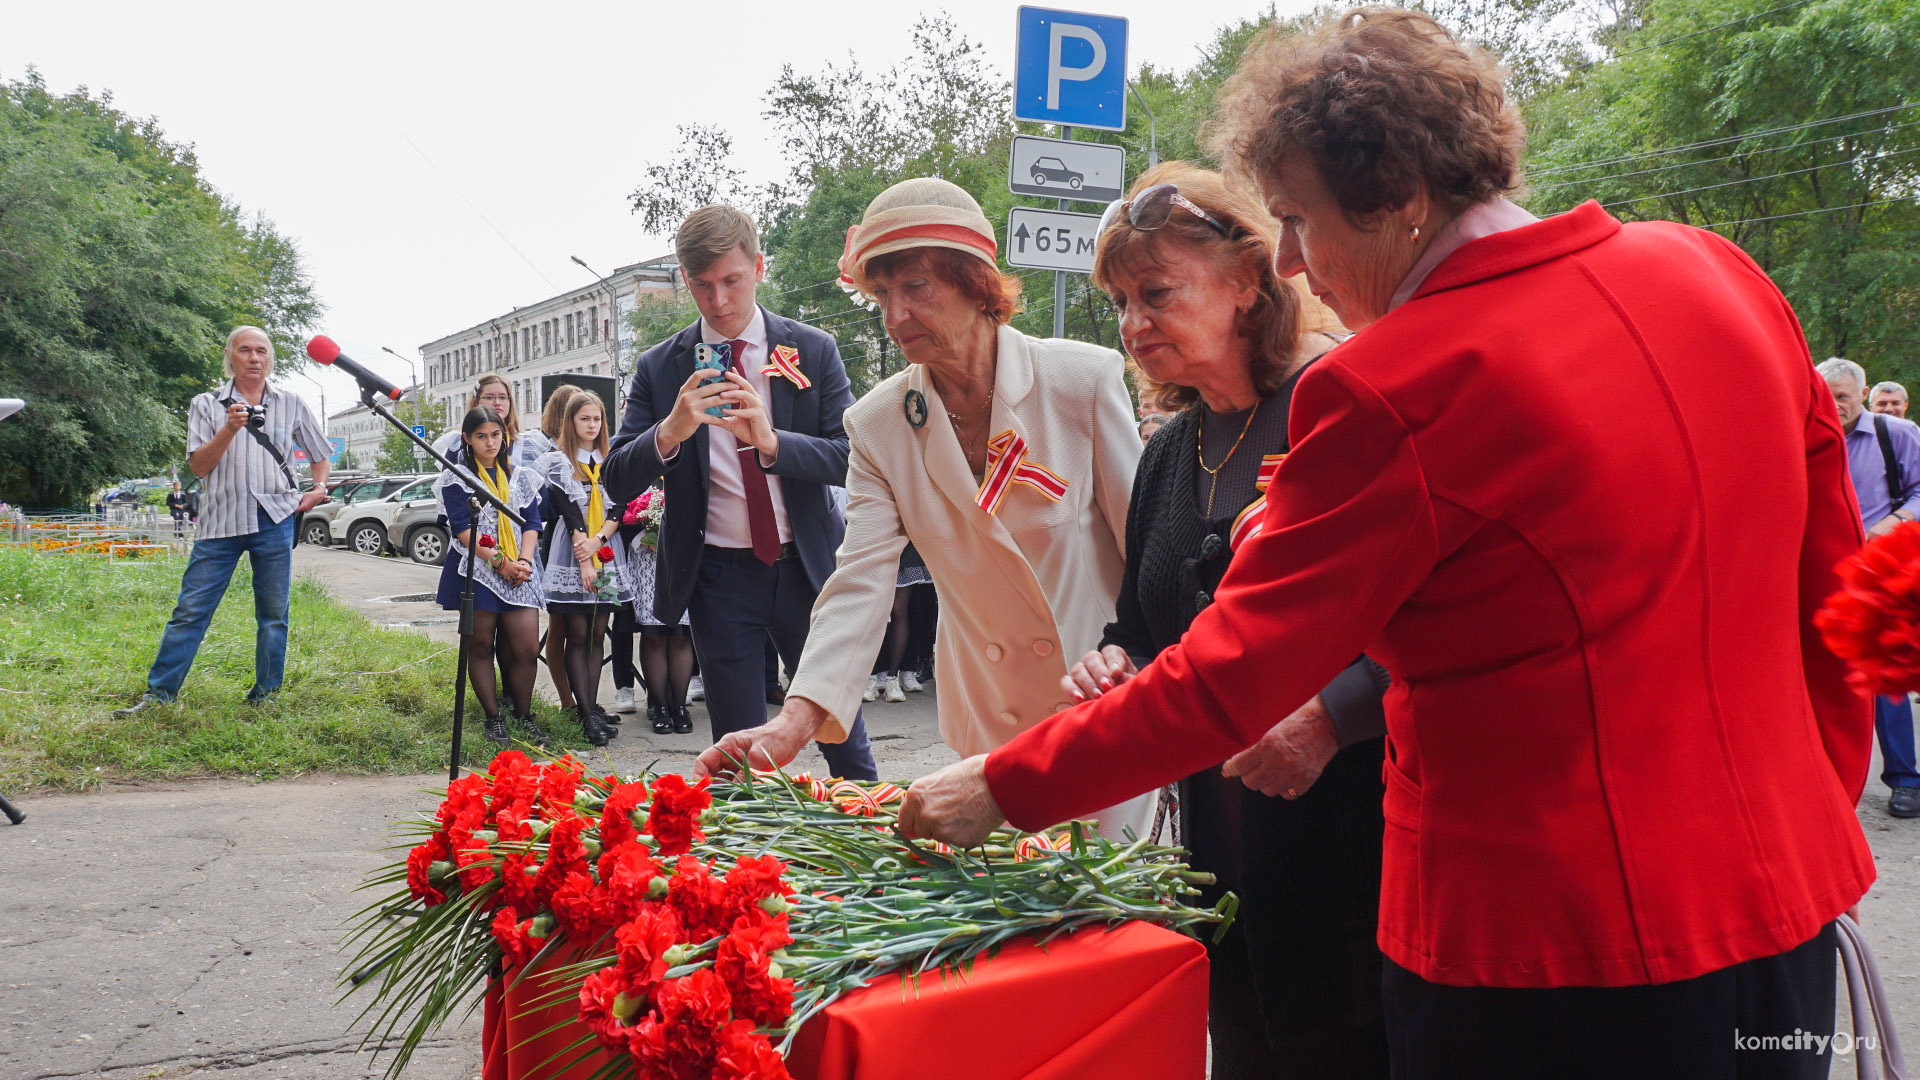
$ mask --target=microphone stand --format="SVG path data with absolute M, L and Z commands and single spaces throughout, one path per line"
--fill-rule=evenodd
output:
M 503 520 L 523 528 L 526 521 L 509 506 L 464 470 L 456 466 L 387 409 L 381 397 L 370 387 L 362 385 L 360 397 L 363 404 L 402 433 L 442 469 L 473 479 L 473 483 L 467 484 L 471 539 L 477 539 L 480 515 L 484 504 L 491 504 Z M 474 597 L 474 569 L 477 558 L 477 546 L 469 542 L 466 571 L 463 575 L 458 633 L 455 691 L 450 755 L 449 782 L 459 779 L 466 686 L 469 669 L 469 642 L 473 629 Z

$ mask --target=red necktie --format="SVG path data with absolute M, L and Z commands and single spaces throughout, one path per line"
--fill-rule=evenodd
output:
M 779 558 L 781 549 L 768 480 L 758 458 L 758 451 L 750 445 L 741 445 L 737 450 L 748 512 L 753 552 L 760 561 L 770 566 Z M 741 360 L 748 342 L 736 339 L 729 342 L 733 367 L 744 379 L 748 376 Z

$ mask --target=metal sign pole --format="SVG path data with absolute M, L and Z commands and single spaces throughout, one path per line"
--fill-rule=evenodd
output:
M 1054 275 L 1053 320 L 1053 338 L 1065 338 L 1065 298 L 1066 276 L 1065 272 L 1055 270 Z M 1073 141 L 1073 127 L 1063 125 L 1060 129 L 1061 138 L 1067 141 Z M 1068 210 L 1068 200 L 1060 197 L 1057 201 L 1056 210 Z

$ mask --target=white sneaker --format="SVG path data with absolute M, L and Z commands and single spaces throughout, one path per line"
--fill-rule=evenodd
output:
M 891 703 L 905 702 L 905 695 L 901 687 L 901 681 L 896 673 L 885 677 L 881 684 L 884 700 Z
M 873 702 L 878 700 L 881 692 L 881 680 L 879 675 L 870 675 L 869 681 L 863 695 L 863 702 Z
M 634 690 L 630 687 L 617 689 L 612 709 L 615 713 L 630 714 L 637 712 Z
M 903 690 L 908 693 L 923 692 L 923 687 L 916 672 L 909 670 L 903 670 L 900 674 L 900 683 Z
M 703 680 L 701 676 L 695 675 L 690 679 L 686 703 L 701 701 L 705 699 Z

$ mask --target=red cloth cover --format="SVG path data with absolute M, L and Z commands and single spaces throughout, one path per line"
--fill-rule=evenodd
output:
M 965 976 L 927 974 L 915 985 L 889 975 L 843 997 L 804 1027 L 790 1054 L 789 1067 L 796 1080 L 1014 1080 L 1064 1080 L 1097 1076 L 1105 1080 L 1196 1080 L 1204 1075 L 1208 970 L 1204 946 L 1190 938 L 1149 924 L 1127 923 L 1110 932 L 1087 930 L 1051 942 L 1043 952 L 1031 939 L 1008 944 L 995 959 L 981 958 Z M 553 1070 L 576 1055 L 548 1059 L 580 1034 L 576 1003 L 570 1000 L 536 1014 L 519 1011 L 541 994 L 532 976 L 510 991 L 498 979 L 488 987 L 483 1027 L 484 1080 L 583 1080 L 606 1060 L 600 1055 L 562 1074 Z M 576 1023 L 528 1043 L 523 1041 L 570 1015 Z

